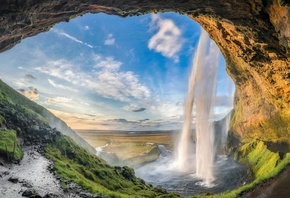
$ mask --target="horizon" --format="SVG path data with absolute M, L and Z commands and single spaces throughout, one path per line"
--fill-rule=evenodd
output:
M 41 105 L 63 120 L 73 129 L 107 130 L 142 131 L 168 130 L 172 128 L 181 129 L 183 121 L 183 106 L 187 91 L 187 85 L 193 57 L 200 32 L 200 26 L 187 16 L 169 12 L 169 13 L 148 14 L 140 16 L 123 18 L 102 14 L 88 14 L 71 20 L 67 23 L 63 22 L 55 25 L 47 32 L 23 40 L 13 48 L 0 55 L 0 78 L 22 94 Z M 221 55 L 219 65 L 217 91 L 216 116 L 220 118 L 232 109 L 234 86 L 225 70 L 225 61 Z

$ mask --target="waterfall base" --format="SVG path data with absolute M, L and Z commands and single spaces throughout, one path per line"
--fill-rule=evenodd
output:
M 174 159 L 172 151 L 167 150 L 164 146 L 160 145 L 159 148 L 161 149 L 162 153 L 159 158 L 155 161 L 151 163 L 141 167 L 135 170 L 137 176 L 143 178 L 147 182 L 149 182 L 155 186 L 160 185 L 164 188 L 170 192 L 175 192 L 183 196 L 190 196 L 209 193 L 219 193 L 234 189 L 248 182 L 251 175 L 247 167 L 236 162 L 234 160 L 223 155 L 218 156 L 215 163 L 214 167 L 215 175 L 215 180 L 210 184 L 203 182 L 203 180 L 197 177 L 194 172 L 189 173 L 187 172 L 180 172 L 174 163 L 173 164 Z

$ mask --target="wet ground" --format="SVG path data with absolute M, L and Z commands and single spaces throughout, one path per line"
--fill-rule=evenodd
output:
M 24 149 L 24 157 L 19 165 L 15 164 L 5 164 L 0 165 L 0 198 L 22 198 L 25 193 L 28 194 L 34 191 L 41 197 L 62 198 L 71 197 L 69 198 L 90 197 L 94 197 L 89 195 L 84 192 L 78 187 L 71 183 L 67 183 L 68 189 L 66 193 L 60 186 L 60 179 L 56 177 L 52 168 L 52 163 L 47 159 L 40 154 L 36 149 L 28 147 Z
M 184 173 L 180 172 L 174 167 L 173 154 L 171 151 L 167 150 L 163 146 L 159 146 L 162 152 L 158 160 L 139 168 L 135 170 L 137 176 L 142 178 L 146 181 L 151 183 L 156 186 L 156 185 L 160 185 L 169 191 L 175 192 L 183 196 L 190 196 L 209 193 L 220 193 L 229 190 L 234 189 L 244 184 L 249 181 L 249 175 L 251 175 L 247 167 L 243 165 L 239 164 L 232 159 L 228 158 L 225 156 L 218 156 L 215 165 L 214 169 L 215 175 L 215 179 L 212 183 L 208 184 L 205 183 L 200 179 L 195 176 L 194 172 L 190 173 Z

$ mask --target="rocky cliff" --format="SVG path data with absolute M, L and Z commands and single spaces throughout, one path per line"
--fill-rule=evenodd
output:
M 173 11 L 187 15 L 202 25 L 207 31 L 220 48 L 227 62 L 227 71 L 233 79 L 236 85 L 235 106 L 231 127 L 234 132 L 244 139 L 255 137 L 260 137 L 264 139 L 281 139 L 289 141 L 290 137 L 290 13 L 290 0 L 242 0 L 238 1 L 228 0 L 210 0 L 206 1 L 200 0 L 165 1 L 161 0 L 139 0 L 131 1 L 121 0 L 117 1 L 111 0 L 89 0 L 85 1 L 77 0 L 42 0 L 2 0 L 0 4 L 0 51 L 2 52 L 12 47 L 23 39 L 47 30 L 56 23 L 62 21 L 67 21 L 71 18 L 79 16 L 89 12 L 94 13 L 100 12 L 122 16 L 138 15 L 150 12 L 167 11 Z

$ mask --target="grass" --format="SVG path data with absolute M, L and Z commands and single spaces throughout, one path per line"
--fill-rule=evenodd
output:
M 245 144 L 239 148 L 236 154 L 237 158 L 241 161 L 249 164 L 255 176 L 255 180 L 250 183 L 242 186 L 237 189 L 220 194 L 207 196 L 199 196 L 202 197 L 225 198 L 232 198 L 236 197 L 249 190 L 253 188 L 257 185 L 265 181 L 278 175 L 290 162 L 290 153 L 285 154 L 284 158 L 281 158 L 278 153 L 271 152 L 263 142 L 259 140 L 255 140 Z
M 85 150 L 78 145 L 71 139 L 59 133 L 54 133 L 55 135 L 51 136 L 51 133 L 55 131 L 49 127 L 44 118 L 48 111 L 42 107 L 31 101 L 14 90 L 0 80 L 0 113 L 1 125 L 4 124 L 8 128 L 16 129 L 15 130 L 0 131 L 0 151 L 2 156 L 20 161 L 23 154 L 17 141 L 16 130 L 19 136 L 23 138 L 24 143 L 35 144 L 40 139 L 49 136 L 49 141 L 43 141 L 50 143 L 45 146 L 45 155 L 52 160 L 59 176 L 67 180 L 72 181 L 78 184 L 84 189 L 93 193 L 110 197 L 178 197 L 172 193 L 168 193 L 160 187 L 154 187 L 143 180 L 135 176 L 134 170 L 128 167 L 114 167 L 109 165 L 103 160 Z M 63 188 L 67 187 L 62 183 Z
M 14 160 L 18 162 L 23 158 L 23 153 L 19 144 L 16 134 L 16 132 L 12 130 L 7 130 L 3 131 L 0 131 L 0 155 L 5 157 L 8 161 L 14 161 Z
M 176 197 L 176 195 L 169 193 L 159 188 L 155 188 L 148 184 L 144 180 L 137 178 L 134 174 L 134 170 L 128 167 L 120 167 L 116 166 L 114 167 L 109 165 L 103 160 L 95 156 L 88 153 L 88 152 L 77 145 L 68 137 L 61 135 L 56 139 L 55 143 L 47 145 L 45 149 L 46 156 L 53 160 L 54 164 L 59 176 L 67 180 L 72 181 L 78 184 L 83 188 L 93 193 L 115 197 L 150 197 L 169 196 Z
M 25 110 L 27 114 L 32 115 L 38 119 L 39 120 L 46 124 L 48 124 L 46 120 L 45 120 L 43 116 L 47 111 L 45 108 L 30 100 L 10 87 L 1 80 L 0 81 L 0 103 L 9 103 L 16 106 L 16 105 L 21 106 L 21 108 Z
M 133 134 L 121 132 L 107 132 L 85 131 L 76 131 L 79 135 L 85 139 L 88 143 L 94 147 L 105 146 L 103 145 L 108 144 L 108 146 L 104 148 L 105 151 L 116 154 L 117 157 L 121 160 L 126 160 L 137 157 L 144 154 L 148 153 L 154 149 L 155 149 L 157 144 L 161 144 L 165 146 L 169 149 L 173 149 L 173 134 L 169 132 L 152 133 L 148 134 L 143 133 L 137 134 Z
M 4 122 L 6 122 L 4 117 L 0 115 L 0 127 L 6 123 Z

